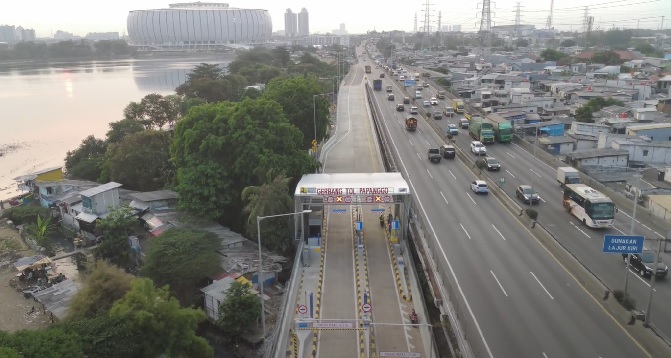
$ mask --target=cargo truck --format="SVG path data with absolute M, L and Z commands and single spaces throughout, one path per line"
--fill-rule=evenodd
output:
M 506 119 L 496 114 L 492 113 L 486 116 L 486 120 L 493 124 L 493 129 L 496 141 L 500 143 L 508 143 L 512 142 L 513 136 L 513 129 L 511 123 Z
M 494 138 L 493 125 L 490 123 L 485 121 L 480 117 L 474 117 L 471 121 L 469 127 L 469 132 L 472 138 L 485 144 L 489 144 L 494 143 Z
M 371 73 L 371 67 L 370 65 L 366 65 L 365 68 L 365 73 Z
M 406 130 L 412 132 L 416 131 L 417 127 L 417 119 L 413 117 L 407 117 L 405 121 L 405 126 Z
M 460 114 L 464 113 L 464 105 L 463 101 L 459 100 L 453 100 L 452 103 L 453 108 L 455 112 Z
M 436 96 L 439 99 L 444 99 L 446 98 L 445 91 L 437 91 Z
M 557 170 L 557 180 L 561 186 L 568 184 L 578 184 L 582 183 L 578 170 L 572 167 L 558 167 Z
M 381 91 L 382 87 L 382 80 L 378 79 L 377 79 L 373 81 L 373 87 L 375 91 Z

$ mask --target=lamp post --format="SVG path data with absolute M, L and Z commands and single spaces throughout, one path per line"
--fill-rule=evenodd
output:
M 316 97 L 321 96 L 331 95 L 335 93 L 333 92 L 329 92 L 331 93 L 327 93 L 317 94 L 313 95 L 313 113 L 314 133 L 314 140 L 317 141 L 317 134 L 316 115 Z
M 638 193 L 640 190 L 640 183 L 641 175 L 639 174 L 635 176 L 637 179 L 636 189 L 634 193 L 634 198 L 632 214 L 632 219 L 630 229 L 630 235 L 634 235 L 634 231 L 636 219 L 636 212 L 638 197 Z M 629 263 L 631 258 L 631 254 L 627 254 L 627 261 L 625 264 L 625 278 L 623 294 L 623 300 L 627 295 L 628 282 L 629 272 Z
M 261 238 L 260 223 L 262 219 L 271 218 L 303 214 L 312 212 L 312 210 L 304 210 L 302 211 L 275 215 L 263 216 L 257 216 L 257 232 L 258 244 L 259 266 L 259 273 L 258 278 L 259 286 L 259 290 L 261 297 L 261 310 L 262 332 L 262 337 L 265 341 L 266 328 L 265 323 L 265 313 L 263 281 L 263 270 L 262 251 Z M 301 236 L 304 236 L 304 224 L 301 228 Z M 303 217 L 300 218 L 303 220 Z

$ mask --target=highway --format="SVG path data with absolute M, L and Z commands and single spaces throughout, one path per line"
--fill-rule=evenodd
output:
M 327 227 L 323 277 L 320 320 L 327 322 L 351 322 L 361 319 L 361 293 L 366 292 L 372 304 L 372 319 L 374 328 L 371 337 L 372 349 L 379 352 L 416 352 L 426 356 L 419 330 L 401 325 L 410 323 L 409 314 L 413 304 L 421 311 L 421 303 L 404 304 L 400 299 L 386 237 L 379 224 L 378 213 L 371 212 L 371 208 L 383 208 L 389 210 L 388 206 L 372 205 L 326 205 L 324 211 L 327 216 Z M 323 173 L 371 173 L 384 171 L 372 124 L 369 117 L 363 83 L 365 76 L 363 64 L 356 64 L 339 90 L 335 142 L 324 155 Z M 362 330 L 321 330 L 318 335 L 316 355 L 320 357 L 355 357 L 361 355 Z M 358 252 L 355 248 L 353 237 L 354 214 L 361 213 L 364 229 L 364 243 L 367 255 Z
M 515 198 L 515 188 L 521 184 L 532 185 L 542 199 L 541 204 L 533 207 L 539 212 L 538 221 L 568 250 L 584 265 L 611 289 L 624 289 L 624 265 L 621 255 L 602 253 L 603 235 L 607 234 L 620 235 L 630 234 L 631 214 L 621 210 L 616 215 L 614 229 L 592 229 L 585 226 L 574 217 L 566 212 L 561 203 L 563 191 L 556 180 L 556 168 L 550 166 L 516 144 L 504 144 L 496 143 L 487 145 L 488 156 L 497 158 L 502 165 L 501 172 L 488 172 L 496 183 L 502 176 L 506 179 L 503 188 L 511 198 Z M 657 280 L 653 297 L 651 323 L 661 330 L 667 337 L 671 337 L 671 307 L 667 306 L 671 299 L 671 286 L 668 279 Z M 636 272 L 630 270 L 628 291 L 636 301 L 638 309 L 645 311 L 650 292 L 650 278 L 643 278 Z M 661 229 L 654 229 L 651 223 L 646 223 L 645 216 L 649 215 L 639 206 L 634 234 L 652 238 L 660 237 Z M 460 129 L 460 134 L 454 137 L 460 147 L 468 152 L 471 139 L 467 130 Z M 448 123 L 456 124 L 463 115 L 457 115 L 451 118 L 447 117 L 435 121 L 445 132 Z M 438 106 L 431 106 L 438 111 L 451 104 L 451 99 L 439 100 Z M 671 264 L 671 257 L 663 252 L 661 256 L 666 265 Z M 648 248 L 657 249 L 657 241 L 645 242 Z M 432 87 L 424 90 L 424 95 L 435 94 L 436 89 Z
M 470 191 L 469 183 L 476 178 L 460 160 L 443 159 L 439 164 L 432 164 L 426 159 L 428 147 L 436 148 L 444 142 L 428 125 L 424 119 L 419 119 L 418 132 L 406 132 L 403 123 L 406 113 L 396 111 L 395 106 L 404 96 L 395 80 L 384 78 L 383 87 L 394 82 L 395 101 L 388 101 L 385 90 L 376 92 L 376 99 L 384 118 L 384 126 L 395 152 L 401 160 L 401 167 L 415 195 L 419 213 L 427 219 L 432 236 L 438 238 L 441 252 L 436 254 L 442 266 L 457 278 L 458 283 L 454 289 L 459 290 L 468 314 L 459 318 L 470 340 L 471 347 L 477 357 L 650 357 L 601 307 L 493 195 L 476 195 Z M 370 78 L 378 78 L 382 70 L 376 69 Z

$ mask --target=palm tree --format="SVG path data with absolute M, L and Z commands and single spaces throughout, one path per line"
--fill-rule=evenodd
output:
M 291 178 L 285 176 L 284 172 L 277 172 L 271 169 L 266 175 L 265 183 L 260 186 L 250 186 L 245 188 L 242 192 L 242 200 L 247 203 L 243 211 L 248 214 L 247 227 L 247 231 L 250 236 L 256 235 L 256 224 L 257 216 L 264 216 L 282 214 L 293 211 L 293 199 L 289 194 L 289 185 Z
M 38 214 L 37 218 L 36 223 L 32 228 L 31 233 L 36 242 L 41 246 L 47 249 L 47 251 L 51 251 L 52 247 L 52 243 L 49 239 L 52 234 L 56 231 L 55 225 L 51 223 L 51 218 L 43 219 Z

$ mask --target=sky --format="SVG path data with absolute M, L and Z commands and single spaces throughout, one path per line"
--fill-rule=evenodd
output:
M 342 0 L 336 1 L 308 0 L 230 0 L 230 7 L 267 9 L 273 21 L 273 31 L 284 30 L 284 13 L 288 7 L 298 13 L 304 6 L 309 12 L 311 33 L 326 33 L 338 28 L 344 22 L 349 33 L 364 33 L 370 30 L 399 30 L 412 31 L 416 12 L 419 27 L 423 26 L 425 1 L 417 0 L 392 1 L 386 0 Z M 38 37 L 51 37 L 58 29 L 83 36 L 90 32 L 125 32 L 127 13 L 132 10 L 167 8 L 169 3 L 185 2 L 189 0 L 113 0 L 109 1 L 73 0 L 43 0 L 21 1 L 4 1 L 0 9 L 0 25 L 12 25 L 35 29 Z M 608 29 L 616 27 L 659 29 L 662 24 L 662 15 L 667 15 L 662 28 L 671 29 L 671 0 L 554 0 L 554 23 L 556 28 L 563 30 L 580 30 L 584 14 L 584 6 L 590 6 L 590 16 L 594 16 L 594 29 Z M 437 25 L 438 11 L 442 12 L 441 25 L 461 25 L 462 31 L 476 31 L 479 27 L 482 1 L 451 1 L 431 0 L 430 12 L 433 29 Z M 549 14 L 550 0 L 520 0 L 520 24 L 534 24 L 538 28 L 544 28 Z M 492 0 L 492 25 L 515 25 L 515 7 L 518 1 L 512 0 Z

